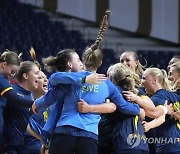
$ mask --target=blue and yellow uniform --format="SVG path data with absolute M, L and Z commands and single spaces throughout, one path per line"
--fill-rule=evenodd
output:
M 0 74 L 0 84 L 1 82 L 0 87 L 0 141 L 2 141 L 1 137 L 3 130 L 3 126 L 4 122 L 2 112 L 3 114 L 3 110 L 6 104 L 6 100 L 5 97 L 3 97 L 5 93 L 12 89 L 11 85 L 9 83 L 8 79 L 4 76 Z
M 30 118 L 29 123 L 30 128 L 37 133 L 43 137 L 43 131 L 42 129 L 44 125 L 48 118 L 48 113 L 47 109 L 41 109 L 41 110 L 38 115 L 33 114 Z M 41 149 L 42 144 L 40 140 L 37 139 L 28 133 L 26 131 L 24 138 L 24 146 L 22 150 L 22 153 L 30 154 L 34 153 L 32 154 L 39 154 Z
M 4 122 L 3 115 L 3 111 L 6 104 L 6 100 L 5 97 L 2 96 L 8 91 L 12 89 L 12 88 L 9 83 L 6 77 L 0 74 L 0 150 L 2 146 L 1 144 L 3 144 L 3 128 Z
M 33 102 L 33 101 L 26 100 L 21 98 L 22 97 L 18 97 L 16 93 L 11 86 L 8 80 L 8 78 L 0 74 L 0 150 L 1 152 L 2 145 L 4 141 L 3 134 L 3 127 L 4 123 L 3 114 L 4 107 L 6 106 L 6 102 L 9 103 L 21 106 L 27 107 L 31 107 Z
M 98 85 L 91 85 L 86 83 L 80 84 L 82 82 L 82 78 L 92 73 L 89 72 L 73 73 L 62 73 L 58 72 L 60 73 L 56 73 L 49 78 L 49 83 L 53 85 L 60 84 L 58 80 L 66 84 L 73 84 L 71 85 L 65 85 L 70 87 L 67 89 L 62 84 L 55 88 L 48 91 L 48 93 L 41 98 L 35 101 L 38 108 L 42 107 L 42 106 L 46 107 L 46 105 L 61 99 L 62 94 L 61 94 L 64 87 L 67 91 L 67 92 L 64 98 L 64 102 L 62 111 L 61 116 L 58 121 L 56 127 L 55 133 L 64 134 L 72 136 L 81 137 L 91 138 L 97 141 L 98 129 L 98 125 L 100 118 L 100 114 L 96 114 L 88 113 L 84 114 L 77 111 L 77 102 L 81 99 L 85 100 L 89 104 L 99 104 L 105 102 L 105 99 L 108 98 L 117 105 L 118 110 L 126 114 L 138 115 L 140 110 L 138 105 L 130 103 L 124 100 L 122 96 L 114 84 L 108 80 Z M 56 96 L 56 99 L 52 98 Z
M 138 153 L 148 153 L 148 145 L 146 142 L 146 138 L 145 136 L 143 127 L 140 119 L 139 116 L 127 115 L 123 113 L 122 113 L 117 110 L 113 113 L 104 115 L 101 120 L 99 124 L 99 135 L 100 133 L 99 140 L 100 144 L 99 148 L 99 152 L 102 153 L 106 153 L 105 149 L 110 151 L 109 152 L 110 154 L 113 150 L 113 153 L 118 154 L 123 154 L 128 153 L 128 154 L 137 152 Z M 142 97 L 146 96 L 145 92 L 140 89 L 139 90 L 138 94 L 141 98 Z M 120 92 L 121 92 L 126 89 L 118 87 Z
M 180 153 L 180 121 L 178 120 L 176 120 L 172 117 L 168 115 L 166 115 L 166 118 L 164 123 L 158 127 L 154 129 L 154 137 L 157 139 L 155 144 L 156 148 L 156 153 Z M 180 103 L 179 96 L 172 92 L 162 89 L 160 89 L 154 94 L 150 97 L 153 102 L 156 105 L 154 106 L 164 105 L 166 99 L 168 102 L 168 104 L 172 103 L 173 105 L 174 110 L 176 111 L 180 109 Z M 158 143 L 157 141 L 158 139 Z
M 32 114 L 32 111 L 28 108 L 23 107 L 16 105 L 15 105 L 8 103 L 5 108 L 4 111 L 5 124 L 4 122 L 5 129 L 4 130 L 7 141 L 6 151 L 15 151 L 18 153 L 20 153 L 24 145 L 24 137 L 28 123 L 29 123 L 29 119 Z M 34 101 L 33 96 L 31 92 L 26 90 L 17 84 L 16 83 L 13 87 L 17 93 L 18 96 L 23 98 L 27 100 Z
M 43 134 L 41 134 L 45 136 L 41 136 L 45 139 L 45 142 L 48 142 L 49 141 L 51 136 L 53 132 L 56 127 L 56 125 L 60 117 L 62 109 L 63 103 L 60 103 L 64 101 L 63 100 L 64 99 L 59 100 L 59 102 L 55 102 L 54 104 L 49 107 L 48 118 L 43 128 Z

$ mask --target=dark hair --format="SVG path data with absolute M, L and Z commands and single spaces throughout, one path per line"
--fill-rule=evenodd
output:
M 180 54 L 175 54 L 172 58 L 180 59 Z
M 87 48 L 86 49 L 84 52 L 82 57 L 85 67 L 88 68 L 92 67 L 95 68 L 99 67 L 100 61 L 102 61 L 103 57 L 102 51 L 99 48 L 99 46 L 103 38 L 105 32 L 108 28 L 109 24 L 108 17 L 109 19 L 110 12 L 108 9 L 105 13 L 104 17 L 103 18 L 102 24 L 101 24 L 99 33 L 96 40 L 94 44 Z
M 16 77 L 19 82 L 22 82 L 23 80 L 23 74 L 26 73 L 30 72 L 31 71 L 33 66 L 35 65 L 36 67 L 36 64 L 34 62 L 30 61 L 25 61 L 21 63 L 18 71 L 16 74 Z
M 72 53 L 76 53 L 75 50 L 71 49 L 66 49 L 62 50 L 58 53 L 56 57 L 52 56 L 46 57 L 48 58 L 43 58 L 43 60 L 42 61 L 45 66 L 45 69 L 49 72 L 56 71 L 54 70 L 61 71 L 66 71 L 67 62 L 70 61 L 71 61 L 72 57 L 71 56 Z
M 15 65 L 19 66 L 20 64 L 20 59 L 16 53 L 12 51 L 7 50 L 1 54 L 0 58 L 0 62 L 7 62 L 8 65 Z

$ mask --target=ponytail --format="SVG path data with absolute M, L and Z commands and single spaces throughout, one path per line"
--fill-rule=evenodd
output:
M 48 72 L 50 73 L 55 71 L 56 69 L 56 60 L 57 58 L 53 56 L 50 56 L 42 59 L 42 63 L 44 64 L 44 69 Z
M 158 79 L 159 84 L 161 84 L 162 88 L 169 91 L 172 91 L 172 87 L 169 80 L 168 80 L 166 71 L 165 70 L 154 67 L 150 68 L 148 68 L 147 67 L 146 72 L 148 72 L 148 74 L 149 74 L 153 77 L 157 77 Z
M 162 80 L 162 85 L 164 88 L 165 89 L 171 91 L 172 91 L 172 87 L 169 80 L 168 79 L 166 71 L 163 69 L 161 69 L 162 75 L 163 75 Z
M 33 58 L 34 63 L 38 66 L 39 70 L 41 70 L 41 66 L 39 62 L 37 61 L 36 57 L 36 53 L 33 47 L 31 47 L 30 52 L 29 50 L 32 60 Z
M 63 72 L 67 70 L 67 63 L 72 60 L 72 54 L 77 52 L 74 51 L 76 50 L 70 49 L 64 49 L 59 52 L 58 53 L 56 57 L 52 56 L 46 57 L 48 58 L 43 58 L 43 60 L 42 61 L 45 67 L 45 68 L 48 72 L 59 71 Z
M 101 42 L 103 38 L 105 33 L 107 30 L 109 26 L 109 18 L 110 12 L 111 11 L 107 10 L 104 15 L 103 20 L 101 24 L 99 33 L 96 40 L 94 44 L 87 48 L 83 54 L 83 58 L 84 64 L 87 69 L 93 68 L 94 69 L 98 69 L 96 68 L 100 67 L 103 57 L 103 55 L 100 49 L 99 48 Z
M 94 51 L 99 48 L 99 46 L 103 38 L 105 33 L 107 30 L 109 26 L 109 21 L 110 11 L 108 10 L 106 10 L 105 14 L 102 21 L 100 28 L 99 33 L 96 40 L 94 44 L 93 45 L 92 44 L 90 48 Z

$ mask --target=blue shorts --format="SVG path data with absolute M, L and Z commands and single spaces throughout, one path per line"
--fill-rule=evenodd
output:
M 38 140 L 34 140 L 34 141 L 24 145 L 23 149 L 22 150 L 21 154 L 40 154 L 42 143 Z
M 97 145 L 97 140 L 93 139 L 94 138 L 82 137 L 69 135 L 63 134 L 53 134 L 52 139 L 50 142 L 50 146 L 49 151 L 50 154 L 72 154 L 76 153 L 81 154 L 98 154 Z

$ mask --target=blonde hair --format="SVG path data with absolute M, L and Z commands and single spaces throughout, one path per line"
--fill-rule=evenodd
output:
M 179 75 L 180 77 L 180 62 L 176 62 L 172 64 L 171 67 L 175 68 L 176 71 Z M 172 89 L 174 90 L 172 91 L 178 91 L 176 90 L 180 89 L 180 79 L 176 80 L 174 84 Z
M 29 51 L 30 54 L 32 59 L 33 59 L 34 63 L 38 66 L 39 70 L 41 70 L 41 66 L 39 62 L 37 61 L 36 57 L 36 53 L 33 47 L 31 47 L 31 49 Z
M 166 71 L 165 70 L 153 67 L 152 68 L 148 68 L 147 67 L 146 72 L 153 77 L 157 77 L 158 78 L 158 82 L 160 83 L 163 88 L 169 91 L 172 91 L 172 87 L 169 80 L 168 80 Z
M 107 77 L 109 77 L 111 81 L 112 72 L 113 72 L 114 65 L 113 65 L 109 66 L 109 67 L 106 74 L 107 74 Z
M 138 93 L 138 91 L 135 87 L 136 83 L 135 85 L 134 73 L 127 65 L 120 63 L 118 63 L 113 66 L 112 77 L 114 84 L 117 84 L 115 85 L 120 86 L 126 89 L 127 90 L 131 91 L 136 94 Z

